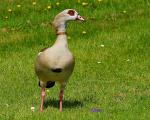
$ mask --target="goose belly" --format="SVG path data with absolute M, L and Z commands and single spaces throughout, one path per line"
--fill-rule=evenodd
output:
M 48 81 L 57 81 L 59 82 L 68 80 L 68 79 L 72 73 L 74 68 L 74 64 L 75 64 L 73 57 L 72 60 L 66 59 L 67 60 L 63 59 L 62 60 L 58 59 L 55 60 L 53 59 L 48 58 L 44 60 L 38 59 L 37 60 L 35 65 L 35 69 L 36 73 L 40 80 L 44 82 L 45 80 L 45 82 Z

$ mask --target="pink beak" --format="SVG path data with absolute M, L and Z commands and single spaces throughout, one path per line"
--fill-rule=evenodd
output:
M 79 15 L 78 14 L 76 20 L 82 21 L 86 20 L 84 18 Z

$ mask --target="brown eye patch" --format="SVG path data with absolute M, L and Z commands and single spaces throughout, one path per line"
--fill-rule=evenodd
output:
M 74 16 L 75 12 L 74 10 L 69 10 L 68 13 L 70 16 Z

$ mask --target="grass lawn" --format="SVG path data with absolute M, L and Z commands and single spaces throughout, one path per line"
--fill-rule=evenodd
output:
M 37 0 L 34 2 L 31 0 L 0 0 L 0 120 L 62 120 L 96 120 L 100 119 L 105 120 L 146 120 L 150 119 L 150 0 L 71 0 L 58 0 L 54 1 L 46 0 Z M 45 104 L 45 109 L 43 113 L 39 112 L 41 90 L 38 86 L 38 81 L 34 71 L 34 61 L 39 51 L 43 48 L 52 45 L 56 39 L 55 32 L 50 23 L 53 19 L 55 15 L 66 8 L 72 8 L 77 10 L 80 14 L 84 16 L 87 21 L 85 23 L 73 22 L 69 22 L 68 29 L 68 34 L 70 39 L 68 39 L 70 49 L 74 54 L 76 61 L 75 69 L 72 75 L 65 91 L 65 96 L 63 104 L 63 111 L 61 114 L 58 109 L 58 102 L 59 84 L 58 84 L 47 92 Z M 100 109 L 100 112 L 90 112 L 94 108 Z M 35 111 L 31 112 L 31 107 L 35 107 Z M 84 30 L 87 34 L 82 34 Z

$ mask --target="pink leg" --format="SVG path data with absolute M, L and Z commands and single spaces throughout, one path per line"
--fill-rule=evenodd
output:
M 41 101 L 40 112 L 44 111 L 43 110 L 43 106 L 46 93 L 45 92 L 45 87 L 42 88 L 41 97 Z
M 59 99 L 60 97 L 60 103 L 59 101 L 60 106 L 59 111 L 62 112 L 62 104 L 64 92 L 62 89 L 60 92 Z

